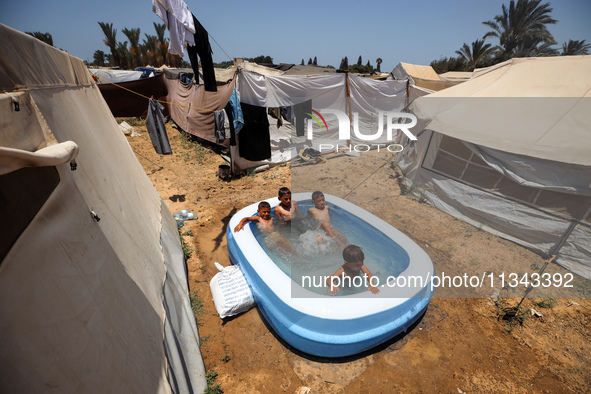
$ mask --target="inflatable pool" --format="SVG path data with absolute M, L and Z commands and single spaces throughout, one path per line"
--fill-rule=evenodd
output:
M 240 266 L 251 288 L 258 307 L 270 325 L 288 344 L 305 353 L 323 357 L 341 357 L 356 354 L 372 348 L 407 330 L 425 311 L 433 294 L 430 280 L 435 274 L 433 265 L 428 255 L 412 240 L 390 225 L 372 214 L 340 198 L 325 194 L 326 202 L 331 208 L 331 221 L 340 212 L 347 215 L 349 226 L 358 227 L 369 239 L 378 239 L 388 259 L 397 258 L 399 268 L 391 272 L 382 272 L 379 287 L 380 293 L 376 294 L 366 291 L 337 296 L 329 295 L 327 290 L 310 289 L 312 281 L 304 281 L 302 276 L 292 278 L 288 270 L 281 268 L 268 251 L 268 247 L 257 240 L 257 226 L 251 221 L 240 231 L 234 234 L 233 230 L 242 218 L 256 215 L 258 202 L 242 209 L 232 217 L 226 231 L 229 255 L 233 263 Z M 311 204 L 311 193 L 292 194 L 292 199 L 299 202 L 300 209 L 304 215 Z M 330 275 L 337 269 L 339 265 L 325 269 L 325 275 Z M 279 202 L 276 197 L 267 200 L 273 208 Z M 377 270 L 370 264 L 366 251 L 366 265 L 372 270 Z M 390 270 L 388 263 L 384 268 L 376 268 L 382 271 Z M 336 264 L 343 264 L 341 256 Z M 368 250 L 368 246 L 359 245 Z

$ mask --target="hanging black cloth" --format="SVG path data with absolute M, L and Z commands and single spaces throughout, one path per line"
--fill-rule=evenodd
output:
M 187 50 L 190 62 L 193 70 L 196 83 L 199 84 L 199 63 L 198 56 L 201 60 L 201 65 L 204 82 L 204 87 L 206 91 L 217 92 L 217 88 L 214 69 L 213 61 L 211 56 L 212 52 L 208 37 L 208 33 L 193 14 L 193 18 L 195 29 L 194 37 L 195 41 L 195 46 L 187 45 Z
M 228 102 L 225 107 L 224 109 L 228 118 L 229 125 L 230 131 L 230 146 L 236 146 L 236 137 L 234 125 L 233 112 L 232 103 Z
M 244 125 L 239 134 L 239 152 L 241 157 L 253 161 L 259 161 L 271 158 L 271 150 L 269 124 L 266 108 L 242 103 L 241 104 L 244 120 Z
M 166 132 L 164 118 L 162 112 L 164 108 L 159 102 L 150 98 L 149 103 L 148 114 L 146 120 L 146 126 L 152 143 L 157 153 L 163 155 L 167 155 L 172 154 L 171 147 Z
M 307 100 L 307 101 L 297 104 L 293 106 L 293 115 L 295 119 L 296 127 L 296 136 L 304 136 L 305 132 L 305 120 L 312 117 L 306 113 L 312 113 L 312 100 Z

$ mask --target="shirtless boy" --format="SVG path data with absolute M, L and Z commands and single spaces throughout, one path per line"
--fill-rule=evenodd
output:
M 342 250 L 346 245 L 346 239 L 338 230 L 334 229 L 330 222 L 330 216 L 329 212 L 330 208 L 326 203 L 323 193 L 319 191 L 315 191 L 312 195 L 312 201 L 315 206 L 308 209 L 308 216 L 314 218 L 318 226 L 324 230 L 326 234 L 335 240 Z
M 258 204 L 257 212 L 259 216 L 244 217 L 235 228 L 234 231 L 235 232 L 242 230 L 246 222 L 251 221 L 256 221 L 263 233 L 268 234 L 274 231 L 274 219 L 271 215 L 271 208 L 269 202 L 263 201 Z
M 296 219 L 302 216 L 298 206 L 297 202 L 291 200 L 291 193 L 290 189 L 286 187 L 279 188 L 278 196 L 279 202 L 274 211 L 276 216 L 279 220 L 281 224 L 291 224 L 292 219 Z
M 329 288 L 329 294 L 334 295 L 339 289 L 334 283 L 333 277 L 337 277 L 342 280 L 346 276 L 351 277 L 360 276 L 363 272 L 367 277 L 367 283 L 369 283 L 368 290 L 375 294 L 379 293 L 379 289 L 376 287 L 371 285 L 372 281 L 371 280 L 373 276 L 369 269 L 364 264 L 364 254 L 361 248 L 356 245 L 349 245 L 344 248 L 343 253 L 344 264 L 333 274 L 325 280 Z

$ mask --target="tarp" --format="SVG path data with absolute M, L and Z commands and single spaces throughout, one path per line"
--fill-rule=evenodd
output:
M 164 74 L 160 74 L 150 78 L 140 79 L 136 81 L 122 82 L 115 84 L 102 83 L 98 86 L 103 97 L 112 113 L 114 117 L 143 117 L 147 116 L 149 98 L 152 97 L 157 100 L 166 101 L 168 93 Z M 168 107 L 165 106 L 164 114 L 168 116 Z
M 0 25 L 0 98 L 0 146 L 30 158 L 19 168 L 0 176 L 0 224 L 4 247 L 0 249 L 0 392 L 44 392 L 48 391 L 97 393 L 114 392 L 202 392 L 206 385 L 194 316 L 190 305 L 182 250 L 175 221 L 149 180 L 115 121 L 83 61 L 6 26 Z M 72 153 L 77 146 L 76 171 L 71 170 Z
M 485 69 L 476 70 L 473 78 L 460 85 L 415 99 L 409 108 L 420 120 L 413 132 L 420 138 L 415 144 L 407 141 L 399 162 L 409 182 L 424 191 L 430 203 L 449 214 L 546 255 L 558 253 L 557 263 L 587 278 L 591 278 L 591 185 L 589 181 L 591 170 L 591 140 L 587 138 L 591 129 L 591 73 L 591 56 L 554 57 L 514 59 Z

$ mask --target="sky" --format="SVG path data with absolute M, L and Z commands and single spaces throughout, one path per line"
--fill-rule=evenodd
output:
M 405 0 L 376 0 L 368 2 L 341 0 L 283 2 L 266 0 L 224 0 L 218 1 L 184 0 L 188 7 L 209 33 L 214 62 L 228 61 L 235 57 L 271 56 L 275 63 L 308 63 L 308 59 L 316 57 L 319 65 L 339 67 L 342 57 L 347 56 L 350 64 L 356 63 L 360 55 L 364 65 L 369 61 L 373 66 L 378 57 L 383 60 L 381 71 L 390 71 L 400 62 L 424 65 L 441 58 L 454 56 L 464 43 L 470 44 L 491 30 L 481 22 L 491 20 L 502 11 L 502 4 L 508 5 L 510 0 Z M 103 42 L 104 35 L 98 22 L 113 23 L 118 41 L 127 41 L 122 28 L 140 28 L 142 40 L 146 34 L 155 35 L 154 23 L 163 23 L 152 11 L 152 0 L 56 0 L 52 1 L 30 0 L 0 0 L 0 23 L 21 31 L 51 33 L 55 46 L 79 58 L 92 62 L 95 50 L 110 51 Z M 591 0 L 554 0 L 548 1 L 553 9 L 551 16 L 559 22 L 548 27 L 560 48 L 568 39 L 583 40 L 591 44 Z M 498 40 L 490 37 L 487 41 L 496 46 Z

